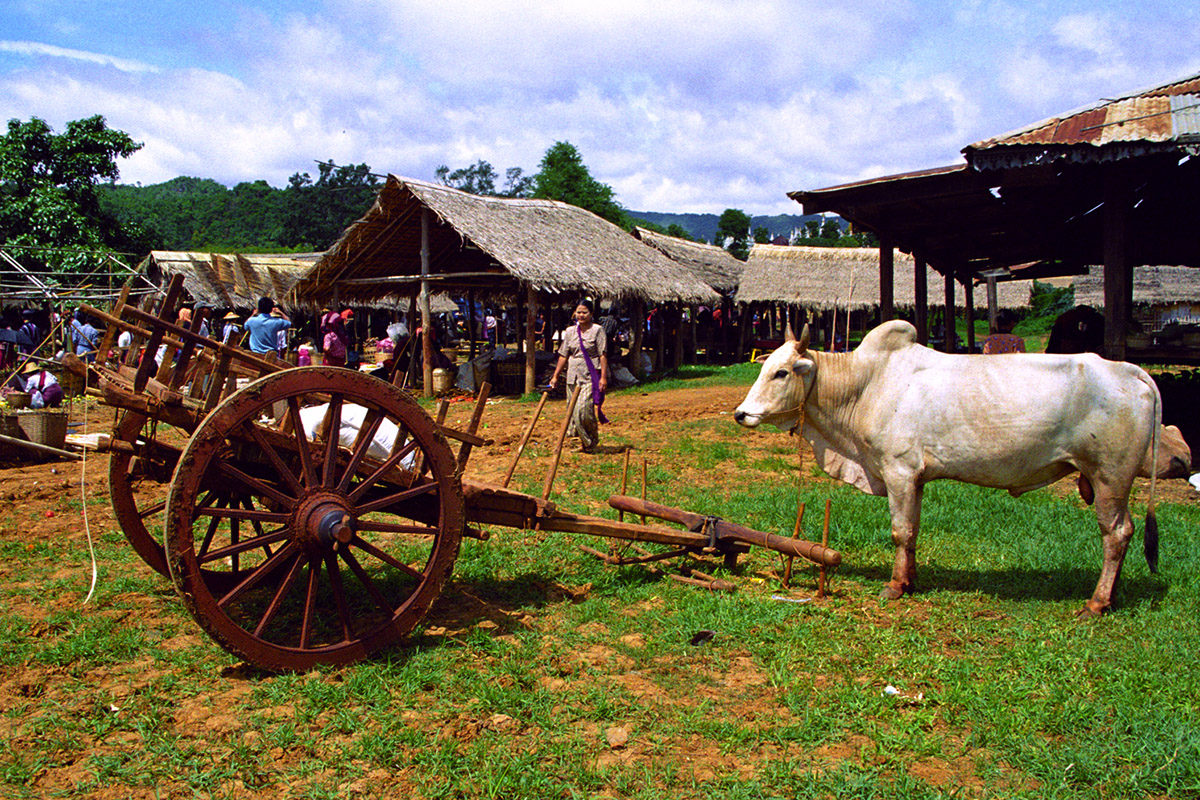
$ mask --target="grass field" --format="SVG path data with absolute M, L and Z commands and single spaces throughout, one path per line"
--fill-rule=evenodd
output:
M 1200 797 L 1200 545 L 1200 505 L 1186 502 L 1160 504 L 1161 572 L 1154 576 L 1132 547 L 1112 615 L 1084 624 L 1072 617 L 1093 589 L 1102 557 L 1094 516 L 1075 498 L 1044 489 L 1022 497 L 951 483 L 934 483 L 926 491 L 916 596 L 890 605 L 874 599 L 892 567 L 886 501 L 816 477 L 809 461 L 799 497 L 806 503 L 806 538 L 817 538 L 824 502 L 832 499 L 831 543 L 846 556 L 827 599 L 813 599 L 814 572 L 800 566 L 790 590 L 778 584 L 779 558 L 753 552 L 730 577 L 740 587 L 733 594 L 706 593 L 636 567 L 608 568 L 576 548 L 596 539 L 500 529 L 489 542 L 465 541 L 453 578 L 425 625 L 404 645 L 359 665 L 292 675 L 265 675 L 240 664 L 202 636 L 166 581 L 142 566 L 116 530 L 98 531 L 99 585 L 89 605 L 79 539 L 38 538 L 37 519 L 47 509 L 77 513 L 81 502 L 66 495 L 0 510 L 0 736 L 0 797 L 809 798 L 1059 798 Z M 608 445 L 658 443 L 648 472 L 654 500 L 790 535 L 797 508 L 795 439 L 748 434 L 722 417 L 675 420 L 609 437 Z M 592 513 L 620 480 L 621 458 L 615 455 L 560 474 L 555 496 L 563 505 Z M 684 403 L 693 388 L 747 384 L 757 367 L 695 368 L 677 385 L 662 385 Z M 520 477 L 515 488 L 540 494 L 540 478 Z

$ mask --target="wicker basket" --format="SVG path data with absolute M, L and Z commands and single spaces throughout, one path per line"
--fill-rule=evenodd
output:
M 34 443 L 59 449 L 63 449 L 67 432 L 68 414 L 67 410 L 51 409 L 39 409 L 19 412 L 15 415 L 21 431 L 26 439 Z
M 23 438 L 21 430 L 17 420 L 17 413 L 7 412 L 0 413 L 0 435 L 16 438 Z
M 11 409 L 19 410 L 28 408 L 31 402 L 31 395 L 26 392 L 13 391 L 7 394 L 5 399 Z

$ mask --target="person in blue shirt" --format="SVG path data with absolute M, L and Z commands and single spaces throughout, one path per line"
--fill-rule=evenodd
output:
M 272 310 L 276 308 L 273 299 L 266 297 L 261 297 L 257 303 L 258 313 L 247 320 L 244 326 L 249 335 L 249 346 L 252 352 L 260 354 L 278 353 L 278 333 L 290 327 L 292 322 L 281 310 L 277 311 L 278 316 L 272 316 Z
M 71 324 L 71 338 L 74 351 L 86 361 L 90 363 L 96 360 L 96 350 L 100 341 L 100 333 L 91 323 L 86 313 L 81 309 L 77 309 Z

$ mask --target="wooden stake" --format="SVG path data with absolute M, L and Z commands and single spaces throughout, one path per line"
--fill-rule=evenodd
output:
M 545 480 L 542 498 L 544 502 L 549 499 L 566 437 L 576 405 L 582 389 L 582 384 L 577 384 L 571 398 L 568 403 L 567 410 L 560 432 L 556 447 L 548 473 Z
M 802 520 L 805 509 L 805 502 L 800 502 L 798 508 L 794 530 L 792 536 L 793 540 L 799 538 L 799 534 L 802 529 Z M 794 556 L 786 556 L 786 562 L 782 584 L 784 588 L 790 588 L 790 583 L 792 572 Z
M 824 522 L 822 536 L 822 546 L 827 548 L 828 544 L 830 522 L 831 506 L 831 498 L 826 499 Z M 826 587 L 827 569 L 825 565 L 821 565 L 819 573 L 818 596 L 823 598 L 826 594 Z
M 644 504 L 647 498 L 647 465 L 646 458 L 643 456 L 641 473 L 642 481 L 642 487 L 641 498 Z M 641 517 L 641 524 L 646 525 L 646 518 L 644 514 Z
M 625 454 L 621 491 L 622 496 L 626 494 L 631 451 L 631 449 L 626 449 Z M 620 510 L 618 516 L 618 520 L 623 522 L 624 518 L 624 511 Z
M 506 488 L 509 484 L 519 461 L 534 429 L 549 395 L 549 390 L 543 392 L 537 406 L 534 414 L 521 439 L 515 455 L 506 473 L 502 486 Z

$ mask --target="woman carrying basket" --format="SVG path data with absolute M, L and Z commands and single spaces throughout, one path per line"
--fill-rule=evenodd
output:
M 593 322 L 594 308 L 591 302 L 585 299 L 578 303 L 574 312 L 575 325 L 564 330 L 558 352 L 559 358 L 549 386 L 555 386 L 566 367 L 567 395 L 572 395 L 577 384 L 584 387 L 574 411 L 567 434 L 579 437 L 583 453 L 593 452 L 599 441 L 598 424 L 608 422 L 601 409 L 608 381 L 609 369 L 606 353 L 607 343 L 604 329 Z

